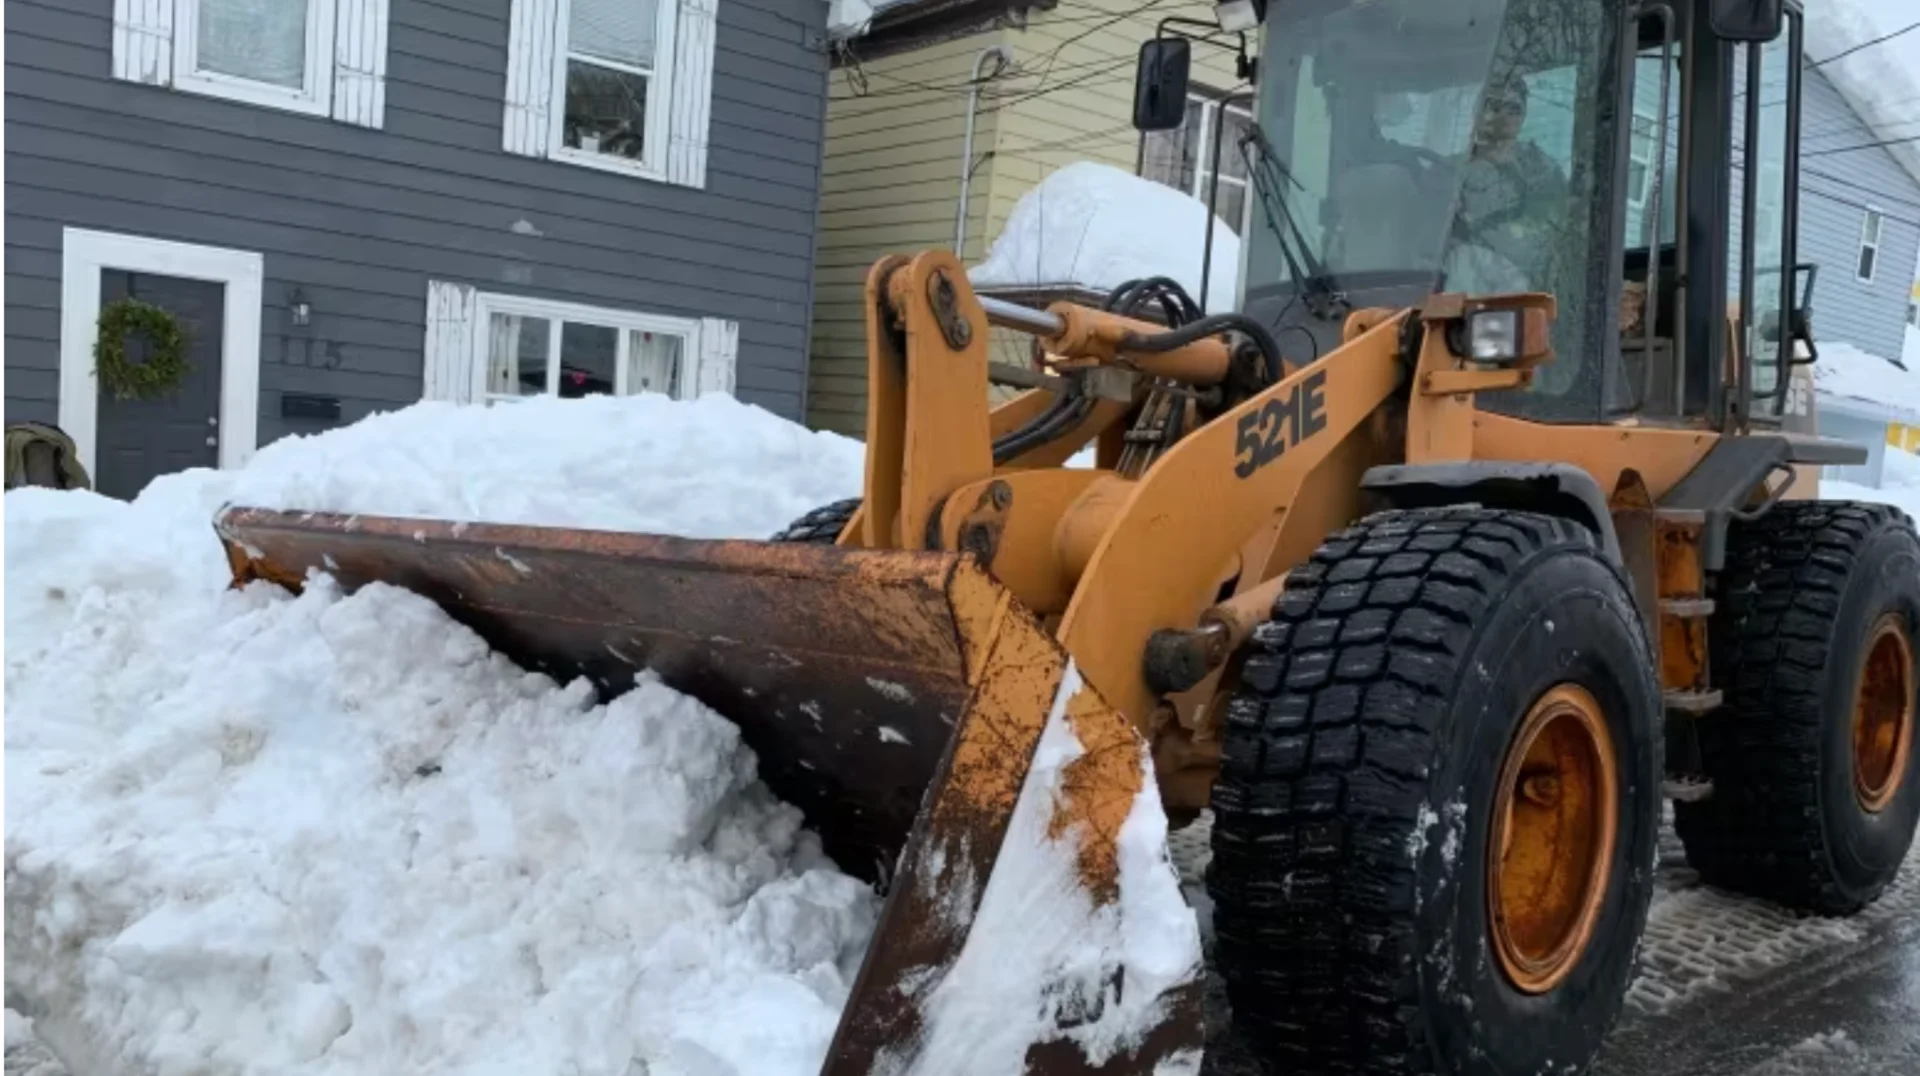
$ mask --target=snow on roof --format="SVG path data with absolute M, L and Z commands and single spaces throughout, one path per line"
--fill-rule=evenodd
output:
M 1045 286 L 1074 285 L 1105 291 L 1133 278 L 1169 276 L 1199 300 L 1207 211 L 1201 200 L 1106 164 L 1082 161 L 1055 171 L 1018 200 L 985 259 L 968 273 L 976 286 Z M 1212 269 L 1207 287 L 1213 300 L 1201 306 L 1219 311 L 1232 303 L 1237 292 L 1240 240 L 1230 228 L 1214 217 Z
M 842 39 L 860 36 L 866 31 L 875 15 L 888 9 L 915 2 L 915 0 L 829 0 L 828 32 L 833 38 Z
M 1920 16 L 1920 4 L 1913 0 L 1809 0 L 1805 32 L 1805 54 L 1847 99 L 1868 129 L 1816 143 L 1811 148 L 1825 148 L 1912 137 L 1914 121 L 1920 120 L 1920 33 L 1907 33 L 1861 49 L 1872 40 L 1896 33 Z M 1885 147 L 1916 181 L 1920 183 L 1920 143 L 1903 142 Z M 1830 63 L 1821 62 L 1854 48 L 1860 50 Z
M 1850 402 L 1855 408 L 1889 421 L 1920 424 L 1920 371 L 1901 368 L 1888 359 L 1841 342 L 1820 342 L 1818 346 L 1819 357 L 1812 370 L 1816 391 L 1831 399 Z

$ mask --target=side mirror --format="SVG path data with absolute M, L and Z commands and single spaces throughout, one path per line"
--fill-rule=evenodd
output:
M 1186 38 L 1158 37 L 1143 42 L 1138 57 L 1133 107 L 1133 126 L 1142 131 L 1162 131 L 1176 129 L 1184 122 L 1191 60 L 1191 44 Z
M 1708 22 L 1713 33 L 1722 40 L 1737 42 L 1768 42 L 1774 40 L 1782 31 L 1784 19 L 1782 0 L 1708 0 Z

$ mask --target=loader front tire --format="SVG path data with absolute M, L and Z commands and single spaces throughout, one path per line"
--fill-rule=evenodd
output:
M 1333 535 L 1287 581 L 1271 622 L 1255 630 L 1228 713 L 1213 801 L 1213 859 L 1209 872 L 1218 962 L 1237 1031 L 1275 1070 L 1380 1075 L 1581 1072 L 1619 1014 L 1646 914 L 1660 815 L 1660 697 L 1645 631 L 1622 577 L 1587 529 L 1567 520 L 1526 512 L 1459 508 L 1381 513 Z
M 1907 515 L 1890 506 L 1841 502 L 1783 503 L 1754 523 L 1733 525 L 1709 631 L 1709 674 L 1726 695 L 1722 708 L 1696 721 L 1701 761 L 1714 790 L 1707 800 L 1675 805 L 1675 827 L 1693 867 L 1711 884 L 1827 915 L 1852 914 L 1879 896 L 1901 868 L 1920 818 L 1920 754 L 1916 754 L 1916 630 L 1920 630 L 1920 542 Z
M 826 504 L 807 513 L 770 538 L 774 543 L 834 544 L 862 503 L 862 498 L 850 498 Z

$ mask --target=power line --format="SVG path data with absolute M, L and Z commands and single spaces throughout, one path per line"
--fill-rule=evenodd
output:
M 1815 157 L 1911 143 L 1920 141 L 1920 135 L 1908 136 L 1881 140 L 1850 146 L 1829 148 L 1803 152 L 1801 157 Z
M 1801 168 L 1802 176 L 1812 176 L 1829 182 L 1856 189 L 1873 196 L 1878 200 L 1909 207 L 1920 211 L 1920 202 L 1914 202 L 1887 195 L 1875 188 L 1812 168 Z
M 1920 228 L 1920 219 L 1911 218 L 1888 213 L 1876 205 L 1850 199 L 1814 188 L 1802 187 L 1802 193 L 1812 195 L 1834 203 L 1877 213 L 1885 220 Z
M 1916 22 L 1900 29 L 1852 47 L 1820 61 L 1805 65 L 1809 71 L 1815 69 L 1878 44 L 1895 39 L 1920 28 L 1920 22 Z

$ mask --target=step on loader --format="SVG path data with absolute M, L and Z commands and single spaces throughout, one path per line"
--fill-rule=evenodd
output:
M 391 583 L 425 594 L 520 663 L 616 693 L 653 674 L 738 722 L 772 790 L 803 809 L 838 865 L 885 888 L 886 906 L 823 1072 L 1197 1072 L 1229 1038 L 1278 1072 L 1575 1074 L 1593 1061 L 1629 986 L 1667 799 L 1689 859 L 1706 881 L 1823 914 L 1847 914 L 1876 899 L 1905 858 L 1920 808 L 1914 751 L 1920 540 L 1895 508 L 1814 499 L 1821 468 L 1862 462 L 1865 449 L 1812 433 L 1808 275 L 1795 260 L 1802 14 L 1792 0 L 1272 0 L 1242 68 L 1257 74 L 1257 123 L 1227 146 L 1248 189 L 1242 298 L 1234 312 L 1208 313 L 1166 278 L 1129 282 L 1098 308 L 1062 302 L 1040 310 L 979 297 L 950 253 L 884 258 L 867 277 L 867 463 L 862 497 L 820 509 L 772 542 L 720 542 L 522 526 L 228 509 L 217 520 L 237 581 Z M 1141 893 L 1172 884 L 1161 837 L 1210 811 L 1212 958 L 1226 1005 L 1210 1007 L 1185 920 L 1143 921 Z M 1192 49 L 1236 38 L 1166 32 L 1143 46 L 1134 108 L 1142 130 L 1179 125 Z M 988 360 L 990 325 L 1034 334 L 1045 358 L 1015 370 Z M 992 1047 L 1012 1027 L 1033 1031 L 1012 1055 Z M 1041 852 L 1071 867 L 1034 885 Z M 1229 31 L 1253 20 L 1244 3 L 1221 7 Z M 990 409 L 992 381 L 1027 390 Z

